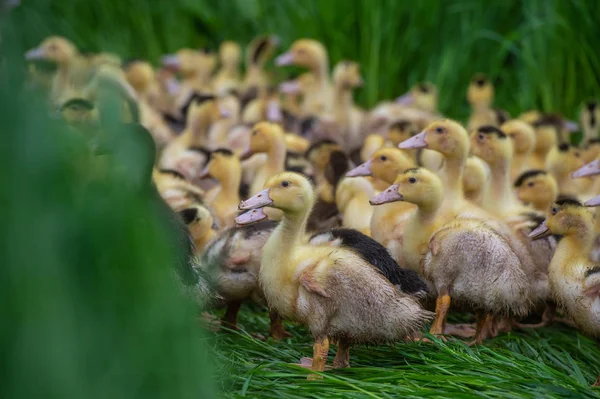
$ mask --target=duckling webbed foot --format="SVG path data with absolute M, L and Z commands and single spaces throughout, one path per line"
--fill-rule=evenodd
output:
M 279 340 L 290 337 L 293 335 L 286 331 L 283 322 L 282 318 L 278 314 L 278 313 L 274 311 L 270 311 L 269 315 L 271 320 L 270 331 L 269 336 L 276 340 Z
M 313 347 L 313 357 L 311 370 L 315 371 L 324 371 L 328 355 L 329 347 L 329 339 L 326 337 L 322 338 L 317 338 Z M 319 379 L 321 376 L 314 374 L 308 376 L 309 380 Z

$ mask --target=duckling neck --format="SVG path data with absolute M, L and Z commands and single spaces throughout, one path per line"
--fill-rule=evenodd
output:
M 228 202 L 239 203 L 239 189 L 241 181 L 241 168 L 232 168 L 225 173 L 219 180 L 221 188 L 215 199 L 216 202 Z
M 352 90 L 346 88 L 341 85 L 335 85 L 335 91 L 334 102 L 336 106 L 342 109 L 350 109 L 353 104 L 353 95 Z
M 293 262 L 288 261 L 292 255 L 294 247 L 300 244 L 306 229 L 308 216 L 312 207 L 303 211 L 295 213 L 289 212 L 284 213 L 283 219 L 269 238 L 263 251 L 263 259 L 260 274 L 270 274 L 274 272 L 278 274 L 292 273 L 294 271 L 285 269 L 293 266 Z
M 285 168 L 285 163 L 286 151 L 285 142 L 282 137 L 281 139 L 277 138 L 278 139 L 274 140 L 268 152 L 267 151 L 268 156 L 267 167 L 272 171 L 276 173 L 283 172 Z
M 579 228 L 575 234 L 564 236 L 558 243 L 555 254 L 552 261 L 552 264 L 564 264 L 579 259 L 588 260 L 588 255 L 592 247 L 594 237 L 593 230 L 593 225 L 590 223 L 585 223 L 585 227 Z
M 466 156 L 458 156 L 456 157 L 445 157 L 442 169 L 442 174 L 445 186 L 445 196 L 444 198 L 446 203 L 457 203 L 464 198 L 463 185 L 463 177 L 464 165 L 466 160 Z
M 510 160 L 504 159 L 491 164 L 491 178 L 488 195 L 490 201 L 491 201 L 497 206 L 504 207 L 512 204 L 513 197 L 510 187 L 510 175 L 509 170 Z

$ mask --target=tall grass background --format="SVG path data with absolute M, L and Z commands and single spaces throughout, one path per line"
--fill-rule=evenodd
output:
M 277 34 L 282 40 L 281 52 L 298 37 L 318 38 L 328 47 L 332 64 L 344 58 L 360 61 L 366 84 L 356 97 L 365 107 L 403 93 L 416 81 L 429 80 L 440 86 L 440 111 L 460 119 L 469 114 L 464 96 L 469 79 L 477 72 L 488 73 L 497 83 L 497 105 L 515 114 L 531 108 L 561 112 L 574 119 L 582 101 L 600 93 L 600 2 L 594 0 L 410 1 L 380 0 L 276 0 L 130 0 L 126 1 L 52 0 L 24 0 L 22 5 L 3 18 L 2 55 L 9 61 L 0 67 L 0 122 L 3 140 L 0 149 L 1 212 L 0 307 L 3 317 L 0 333 L 1 397 L 79 398 L 83 397 L 210 398 L 214 384 L 225 397 L 441 398 L 600 397 L 599 391 L 588 388 L 600 371 L 600 353 L 596 343 L 561 325 L 538 332 L 511 333 L 472 350 L 462 343 L 410 344 L 352 350 L 352 369 L 326 373 L 323 381 L 305 381 L 306 372 L 290 364 L 311 353 L 310 337 L 302 327 L 288 325 L 294 336 L 280 343 L 260 341 L 247 333 L 218 334 L 210 341 L 198 326 L 194 306 L 179 295 L 171 277 L 172 256 L 156 215 L 146 201 L 128 189 L 131 182 L 118 173 L 110 174 L 103 191 L 84 189 L 85 176 L 93 167 L 83 156 L 83 143 L 59 122 L 48 117 L 41 99 L 21 93 L 23 53 L 51 34 L 65 35 L 85 51 L 113 51 L 125 58 L 144 58 L 156 62 L 160 55 L 184 47 L 216 47 L 225 38 L 244 44 L 260 33 Z M 245 305 L 239 325 L 248 332 L 266 333 L 269 324 L 264 309 Z M 146 218 L 144 230 L 136 222 Z M 277 70 L 282 80 L 289 72 Z

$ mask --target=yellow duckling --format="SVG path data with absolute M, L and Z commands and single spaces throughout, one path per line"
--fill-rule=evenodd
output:
M 308 361 L 313 371 L 324 371 L 330 340 L 337 342 L 338 348 L 333 367 L 349 367 L 349 346 L 365 343 L 392 342 L 410 336 L 420 328 L 429 316 L 417 301 L 397 288 L 357 251 L 346 247 L 333 247 L 329 245 L 307 245 L 302 243 L 309 214 L 315 202 L 315 193 L 307 179 L 295 173 L 282 173 L 271 178 L 260 193 L 240 204 L 240 209 L 251 210 L 236 219 L 239 224 L 247 224 L 266 218 L 262 208 L 266 206 L 280 209 L 284 215 L 282 221 L 271 235 L 263 249 L 260 279 L 268 304 L 286 319 L 294 320 L 308 327 L 315 341 L 312 361 Z
M 502 124 L 499 128 L 513 141 L 514 154 L 511 166 L 510 176 L 513 182 L 520 174 L 532 168 L 528 163 L 536 142 L 536 136 L 535 131 L 531 125 L 521 120 L 516 119 L 514 120 L 510 120 Z
M 239 89 L 240 83 L 240 76 L 241 48 L 237 43 L 230 41 L 223 41 L 219 48 L 219 59 L 221 67 L 214 79 L 212 84 L 215 94 L 219 95 L 223 95 L 233 90 Z
M 299 39 L 292 44 L 289 50 L 276 58 L 275 62 L 277 66 L 293 65 L 308 68 L 314 76 L 315 80 L 314 90 L 311 90 L 305 93 L 301 110 L 303 115 L 318 115 L 324 113 L 330 113 L 332 110 L 332 99 L 333 91 L 329 76 L 329 62 L 327 50 L 320 42 L 310 39 Z
M 467 99 L 472 108 L 472 112 L 467 125 L 469 131 L 476 130 L 478 127 L 488 125 L 497 126 L 497 118 L 496 113 L 492 108 L 495 92 L 492 82 L 484 74 L 478 74 L 473 77 L 468 87 Z
M 201 173 L 200 178 L 212 177 L 218 181 L 218 185 L 206 193 L 206 201 L 211 207 L 215 213 L 220 225 L 224 227 L 230 227 L 234 225 L 234 220 L 237 213 L 237 207 L 240 201 L 239 192 L 242 176 L 241 164 L 238 156 L 229 150 L 225 149 L 217 149 L 211 153 L 210 159 L 204 170 Z
M 585 333 L 600 340 L 600 267 L 587 258 L 592 246 L 595 236 L 593 215 L 578 202 L 573 200 L 562 200 L 554 204 L 550 213 L 544 222 L 529 235 L 535 239 L 554 234 L 563 236 L 558 245 L 549 267 L 549 275 L 552 294 L 559 306 L 575 323 Z M 591 201 L 585 205 L 597 206 L 599 201 Z M 600 376 L 596 383 L 600 384 Z
M 402 105 L 413 107 L 426 112 L 433 114 L 437 113 L 438 95 L 438 89 L 432 82 L 422 82 L 413 86 L 409 92 L 397 98 L 395 102 Z
M 300 102 L 300 97 L 311 91 L 315 90 L 316 80 L 314 76 L 311 72 L 306 72 L 301 74 L 294 79 L 283 82 L 279 85 L 279 90 L 283 97 L 283 107 L 294 115 L 302 116 L 302 112 Z
M 244 78 L 242 87 L 244 91 L 255 89 L 260 97 L 266 90 L 270 82 L 269 76 L 264 70 L 265 65 L 272 55 L 279 44 L 279 39 L 275 36 L 261 36 L 256 38 L 247 46 L 245 63 L 246 67 L 246 73 Z
M 228 93 L 218 98 L 217 103 L 219 116 L 209 128 L 207 140 L 207 147 L 210 149 L 229 147 L 229 134 L 234 127 L 239 124 L 240 116 L 240 103 L 238 97 L 234 94 Z
M 490 181 L 490 168 L 482 159 L 476 156 L 469 156 L 465 163 L 463 178 L 463 188 L 465 199 L 481 207 L 482 207 L 488 192 Z
M 546 162 L 546 170 L 556 179 L 559 189 L 559 194 L 576 198 L 581 196 L 589 189 L 589 179 L 580 179 L 574 180 L 570 178 L 573 173 L 584 165 L 580 150 L 566 143 L 554 147 L 549 153 Z
M 153 169 L 152 176 L 153 181 L 158 191 L 167 204 L 173 209 L 180 209 L 195 203 L 202 203 L 205 194 L 203 190 L 188 182 L 180 172 L 174 170 L 164 169 Z
M 358 146 L 362 141 L 363 122 L 365 117 L 364 111 L 355 105 L 353 98 L 353 90 L 363 86 L 364 82 L 360 74 L 360 67 L 358 63 L 350 61 L 341 61 L 334 67 L 333 74 L 334 87 L 333 100 L 333 113 L 335 120 L 341 131 L 342 135 L 341 139 L 346 149 L 349 150 Z
M 369 203 L 370 198 L 374 196 L 375 192 L 372 184 L 368 179 L 361 177 L 355 178 L 346 178 L 341 180 L 336 190 L 335 197 L 336 204 L 342 218 L 342 227 L 357 230 L 366 235 L 370 236 L 371 222 L 373 212 L 373 208 Z
M 310 146 L 305 154 L 305 158 L 309 161 L 313 168 L 313 173 L 315 181 L 317 195 L 319 199 L 327 203 L 335 203 L 334 193 L 335 194 L 334 188 L 325 176 L 326 168 L 330 161 L 331 154 L 336 151 L 341 151 L 341 147 L 335 142 L 331 140 L 326 139 L 317 142 Z
M 365 162 L 370 159 L 375 152 L 385 146 L 385 139 L 382 135 L 376 134 L 369 134 L 365 139 L 360 152 L 360 157 L 363 162 Z
M 537 211 L 547 216 L 553 203 L 557 200 L 559 192 L 555 178 L 550 174 L 542 170 L 529 170 L 520 175 L 515 181 L 514 185 L 517 196 L 522 203 L 531 205 Z
M 177 210 L 180 215 L 187 226 L 194 241 L 198 253 L 201 253 L 208 243 L 216 237 L 217 233 L 217 226 L 209 209 L 199 203 L 188 205 Z

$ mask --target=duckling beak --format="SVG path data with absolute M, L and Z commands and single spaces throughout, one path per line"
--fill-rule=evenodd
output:
M 278 102 L 274 100 L 268 102 L 266 112 L 267 121 L 268 120 L 272 122 L 279 122 L 283 121 L 283 115 L 281 111 L 281 109 Z
M 579 127 L 576 121 L 566 120 L 563 122 L 563 127 L 567 132 L 574 133 L 579 131 Z
M 180 91 L 181 87 L 180 83 L 174 78 L 171 78 L 166 81 L 166 85 L 167 91 L 169 95 L 173 96 L 177 95 Z
M 374 197 L 369 201 L 371 205 L 379 205 L 392 202 L 401 201 L 403 200 L 403 196 L 398 192 L 399 185 L 395 184 L 387 188 L 385 191 L 384 191 Z
M 547 237 L 551 235 L 551 233 L 549 229 L 546 224 L 546 223 L 545 219 L 538 227 L 531 232 L 530 231 L 529 237 L 535 240 Z
M 250 147 L 248 146 L 239 156 L 241 161 L 243 161 L 249 159 L 254 153 Z
M 399 97 L 396 98 L 395 101 L 398 104 L 408 106 L 408 105 L 412 105 L 414 101 L 414 97 L 413 97 L 412 93 L 408 92 Z
M 595 207 L 600 206 L 600 195 L 599 195 L 592 198 L 585 202 L 584 203 L 585 206 L 588 207 Z
M 265 206 L 271 205 L 273 202 L 269 195 L 269 189 L 264 189 L 252 197 L 246 200 L 241 202 L 238 207 L 241 210 L 247 210 L 261 208 Z
M 372 176 L 371 166 L 372 160 L 370 160 L 358 166 L 346 173 L 346 177 Z
M 162 65 L 169 68 L 179 68 L 181 64 L 179 59 L 176 55 L 170 54 L 162 57 L 161 60 Z
M 200 173 L 198 177 L 199 179 L 203 179 L 211 176 L 210 175 L 208 164 L 207 166 L 203 168 L 203 169 Z
M 45 52 L 43 48 L 40 47 L 32 49 L 25 53 L 25 59 L 28 61 L 34 61 L 41 60 L 45 59 Z
M 218 106 L 219 112 L 219 114 L 221 118 L 228 118 L 232 116 L 232 112 L 223 106 L 221 105 Z
M 257 222 L 263 220 L 267 219 L 267 216 L 262 208 L 254 209 L 244 213 L 236 217 L 235 220 L 236 224 L 241 226 Z
M 294 62 L 294 54 L 290 51 L 287 52 L 282 54 L 275 59 L 275 63 L 277 66 L 281 66 L 292 65 Z
M 397 146 L 401 149 L 409 149 L 426 148 L 428 145 L 426 141 L 425 142 L 426 132 L 424 131 L 404 141 Z
M 289 80 L 291 81 L 286 81 L 281 83 L 279 86 L 279 90 L 282 94 L 286 94 L 293 95 L 298 94 L 300 91 L 300 85 L 298 81 L 296 80 Z
M 600 160 L 595 160 L 585 165 L 574 172 L 573 172 L 571 176 L 573 179 L 577 178 L 593 176 L 599 174 L 600 174 Z

